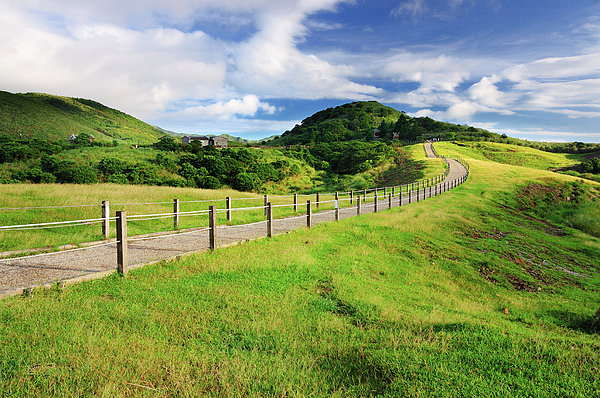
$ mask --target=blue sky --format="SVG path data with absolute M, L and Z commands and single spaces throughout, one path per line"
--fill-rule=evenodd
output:
M 41 92 L 94 99 L 166 129 L 184 133 L 225 133 L 256 139 L 282 133 L 316 111 L 355 100 L 376 100 L 412 115 L 476 126 L 530 140 L 600 142 L 600 0 L 561 1 L 441 0 L 253 0 L 90 0 L 85 2 L 68 0 L 7 0 L 0 16 L 0 89 L 12 92 Z

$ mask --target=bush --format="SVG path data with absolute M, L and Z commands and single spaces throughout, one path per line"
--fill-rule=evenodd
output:
M 123 174 L 127 166 L 122 160 L 112 157 L 107 157 L 102 159 L 101 159 L 98 165 L 98 169 L 106 176 L 109 176 L 115 174 Z
M 128 180 L 126 175 L 124 174 L 111 174 L 106 179 L 108 183 L 123 184 L 129 184 L 129 180 Z
M 222 186 L 221 182 L 218 178 L 208 175 L 206 176 L 199 176 L 196 181 L 197 186 L 198 188 L 211 189 L 218 189 Z
M 259 183 L 260 183 L 259 179 L 257 175 L 253 173 L 242 172 L 237 175 L 234 179 L 234 188 L 238 190 L 245 191 L 252 191 L 258 188 Z

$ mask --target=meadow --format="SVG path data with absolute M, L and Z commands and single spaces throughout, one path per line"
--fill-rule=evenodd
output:
M 465 148 L 442 142 L 436 148 L 445 155 L 459 154 L 472 165 L 468 182 L 449 193 L 414 204 L 223 249 L 190 255 L 176 261 L 163 262 L 132 271 L 126 278 L 115 276 L 67 287 L 35 291 L 33 295 L 0 301 L 0 396 L 61 396 L 370 396 L 587 397 L 600 395 L 598 330 L 591 320 L 598 307 L 600 239 L 558 220 L 550 221 L 519 205 L 526 187 L 551 183 L 575 184 L 575 178 L 544 171 L 489 162 Z M 598 184 L 587 182 L 580 187 L 591 196 L 598 193 Z

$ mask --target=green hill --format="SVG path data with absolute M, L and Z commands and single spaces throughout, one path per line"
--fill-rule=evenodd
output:
M 356 140 L 370 140 L 374 139 L 373 130 L 378 129 L 380 138 L 390 142 L 394 137 L 393 133 L 398 133 L 401 141 L 415 141 L 438 137 L 449 139 L 474 140 L 482 138 L 494 138 L 499 139 L 500 135 L 479 128 L 436 121 L 428 117 L 411 117 L 402 112 L 374 101 L 358 101 L 320 111 L 302 121 L 301 125 L 297 125 L 290 131 L 283 132 L 282 136 L 269 141 L 268 145 L 308 145 L 321 142 L 330 142 Z
M 34 138 L 52 141 L 59 141 L 68 139 L 72 134 L 86 133 L 94 136 L 97 141 L 125 141 L 135 144 L 151 144 L 164 134 L 161 130 L 124 113 L 87 99 L 63 97 L 38 93 L 16 94 L 0 91 L 0 133 L 7 133 L 15 137 L 22 134 L 24 138 Z

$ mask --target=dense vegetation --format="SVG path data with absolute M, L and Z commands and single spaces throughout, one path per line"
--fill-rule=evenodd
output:
M 481 137 L 494 137 L 493 133 L 473 127 L 458 125 L 436 121 L 428 117 L 422 117 L 412 118 L 404 113 L 374 101 L 363 101 L 345 104 L 334 108 L 329 108 L 319 112 L 303 120 L 301 124 L 296 126 L 290 131 L 284 132 L 281 136 L 269 141 L 268 145 L 313 145 L 317 143 L 356 140 L 370 141 L 374 139 L 373 129 L 379 130 L 379 138 L 387 142 L 392 142 L 394 132 L 399 135 L 398 139 L 403 142 L 423 141 L 432 138 L 471 140 Z
M 59 289 L 35 291 L 32 297 L 16 297 L 0 302 L 0 395 L 7 396 L 288 396 L 515 397 L 594 397 L 600 392 L 598 326 L 592 318 L 598 308 L 600 239 L 572 227 L 570 221 L 547 211 L 558 204 L 584 211 L 583 203 L 597 203 L 598 184 L 576 182 L 574 178 L 548 171 L 490 162 L 470 147 L 439 143 L 438 152 L 465 158 L 472 167 L 468 182 L 448 194 L 400 208 L 326 224 L 296 232 L 134 270 L 126 278 L 112 277 Z
M 97 102 L 87 99 L 63 97 L 39 93 L 16 94 L 0 91 L 0 133 L 6 133 L 16 138 L 21 136 L 25 139 L 38 139 L 56 142 L 68 140 L 71 135 L 87 134 L 94 136 L 96 141 L 112 143 L 114 139 L 118 142 L 127 142 L 131 144 L 150 144 L 164 134 L 161 130 L 117 110 L 105 106 Z

